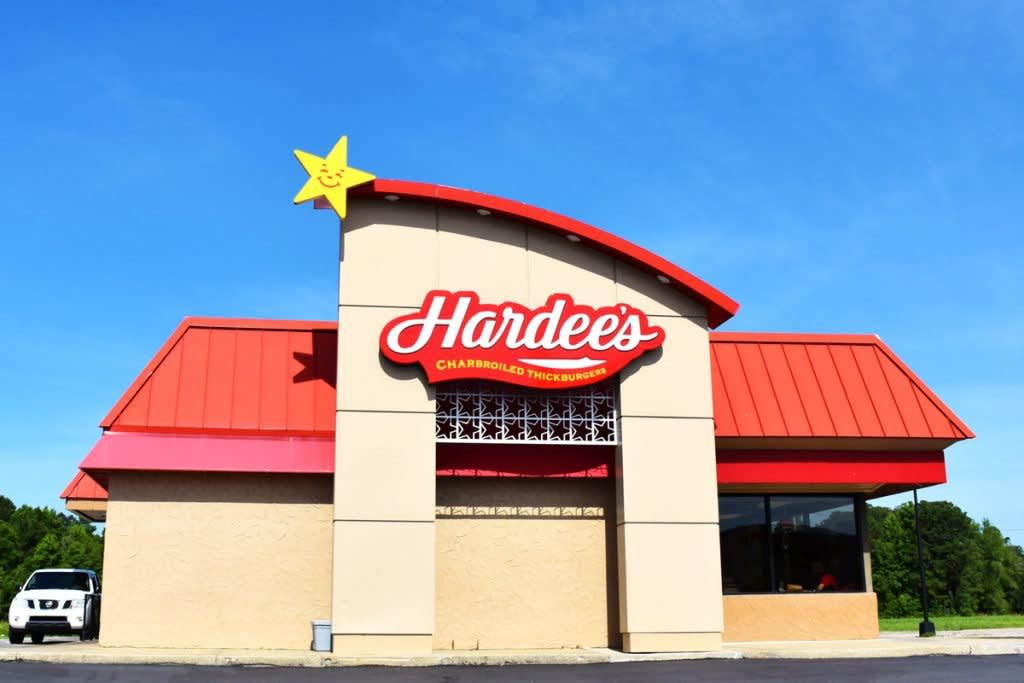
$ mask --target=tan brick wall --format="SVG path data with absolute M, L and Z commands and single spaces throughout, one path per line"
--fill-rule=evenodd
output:
M 331 478 L 326 476 L 159 473 L 128 473 L 111 475 L 105 545 L 101 645 L 139 647 L 309 649 L 311 637 L 310 620 L 329 618 L 331 589 Z
M 437 566 L 435 649 L 478 649 L 606 647 L 619 641 L 617 618 L 616 555 L 614 549 L 614 492 L 611 480 L 551 479 L 439 479 L 437 488 L 436 555 Z

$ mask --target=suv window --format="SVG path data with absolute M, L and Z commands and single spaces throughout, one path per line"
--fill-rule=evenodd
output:
M 31 577 L 23 590 L 45 590 L 49 589 L 64 590 L 77 590 L 89 592 L 90 588 L 89 575 L 83 572 L 38 572 Z

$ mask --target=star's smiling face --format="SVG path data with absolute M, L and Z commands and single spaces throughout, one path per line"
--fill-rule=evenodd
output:
M 321 165 L 319 174 L 317 177 L 318 182 L 325 188 L 333 188 L 341 186 L 345 172 L 345 168 L 337 168 L 331 169 L 326 162 Z
M 325 158 L 300 150 L 294 151 L 296 157 L 309 177 L 293 200 L 297 204 L 320 198 L 324 199 L 341 219 L 345 219 L 347 190 L 358 185 L 374 180 L 374 175 L 348 165 L 347 160 L 347 138 L 342 136 Z

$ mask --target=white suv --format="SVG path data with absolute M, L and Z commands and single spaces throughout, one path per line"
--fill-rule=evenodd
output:
M 98 634 L 101 588 L 95 572 L 82 569 L 41 569 L 34 572 L 24 586 L 19 588 L 9 610 L 9 639 L 12 644 L 21 644 L 27 632 L 33 643 L 41 643 L 46 634 L 79 634 L 82 640 L 93 638 Z

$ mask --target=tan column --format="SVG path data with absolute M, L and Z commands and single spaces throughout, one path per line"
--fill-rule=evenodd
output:
M 710 379 L 710 350 L 703 309 L 658 284 L 653 277 L 619 266 L 617 272 L 619 299 L 642 308 L 666 333 L 665 345 L 625 371 L 620 382 L 621 445 L 617 457 L 617 525 L 620 621 L 625 652 L 678 651 L 720 649 L 723 624 L 714 437 Z
M 342 271 L 339 299 L 339 326 L 334 514 L 334 555 L 332 615 L 333 649 L 335 654 L 376 656 L 425 654 L 431 651 L 434 626 L 434 522 L 435 486 L 433 390 L 423 384 L 414 366 L 395 366 L 380 356 L 378 339 L 382 327 L 393 318 L 418 307 L 425 292 L 436 286 L 436 223 L 434 209 L 378 203 L 353 202 L 343 230 Z
M 858 496 L 855 501 L 855 512 L 857 519 L 857 523 L 860 530 L 862 543 L 862 557 L 864 577 L 865 592 L 873 592 L 872 566 L 871 559 L 871 540 L 868 527 L 867 514 L 867 504 L 863 496 Z

